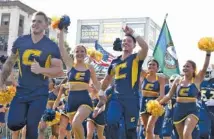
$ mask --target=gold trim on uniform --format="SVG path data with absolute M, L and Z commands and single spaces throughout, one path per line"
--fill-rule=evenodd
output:
M 159 93 L 154 91 L 144 90 L 141 91 L 141 92 L 143 96 L 148 97 L 158 97 L 159 95 Z
M 181 102 L 185 103 L 186 101 L 186 103 L 191 102 L 196 102 L 197 100 L 197 98 L 193 97 L 177 97 L 176 100 L 176 102 L 180 102 L 183 103 Z
M 194 114 L 190 114 L 188 115 L 182 119 L 178 121 L 173 122 L 174 124 L 178 124 L 182 122 L 190 115 L 194 116 L 196 119 L 197 120 L 199 121 L 199 118 Z

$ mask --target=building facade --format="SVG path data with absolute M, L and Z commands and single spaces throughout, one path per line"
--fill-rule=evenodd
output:
M 11 52 L 11 48 L 16 38 L 21 35 L 28 34 L 30 33 L 30 28 L 32 15 L 36 12 L 36 10 L 23 3 L 19 1 L 0 0 L 0 55 L 9 55 Z M 49 27 L 46 31 L 45 33 L 48 37 L 57 39 L 57 34 L 55 30 L 53 30 Z
M 113 43 L 116 38 L 123 38 L 125 34 L 123 33 L 122 28 L 123 26 L 127 25 L 133 28 L 136 32 L 142 36 L 149 46 L 149 51 L 148 56 L 144 63 L 144 68 L 148 67 L 147 66 L 146 64 L 149 59 L 152 55 L 153 51 L 161 29 L 151 18 L 147 17 L 143 17 L 141 18 L 128 18 L 108 19 L 98 19 L 78 20 L 77 22 L 77 26 L 76 43 L 79 44 L 83 44 L 89 47 L 94 47 L 95 42 L 97 39 L 99 43 L 103 46 L 105 50 L 116 56 L 119 55 L 119 52 L 115 52 L 113 49 Z M 138 45 L 135 49 L 136 52 L 139 48 L 139 46 Z

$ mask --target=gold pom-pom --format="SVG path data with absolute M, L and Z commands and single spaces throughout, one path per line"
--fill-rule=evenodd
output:
M 152 100 L 148 101 L 148 103 L 146 104 L 146 108 L 147 112 L 154 116 L 158 116 L 156 117 L 161 116 L 163 115 L 165 110 L 163 106 L 156 100 Z
M 47 125 L 50 126 L 57 124 L 60 122 L 61 113 L 60 113 L 56 111 L 55 118 L 54 120 L 50 122 L 46 122 Z
M 91 58 L 99 62 L 100 61 L 102 60 L 103 56 L 103 54 L 101 52 L 97 51 L 96 50 L 92 48 L 88 48 L 87 51 L 87 55 Z
M 95 56 L 95 49 L 91 48 L 88 48 L 87 51 L 87 55 L 92 58 L 96 57 Z
M 58 26 L 60 22 L 60 18 L 56 17 L 52 17 L 51 20 L 51 27 L 54 29 L 58 28 Z
M 102 60 L 103 56 L 101 52 L 97 51 L 95 51 L 95 58 L 97 62 L 98 60 L 98 62 Z
M 198 48 L 203 51 L 207 51 L 211 52 L 214 51 L 214 39 L 211 37 L 204 37 L 200 39 L 198 43 Z
M 1 91 L 0 94 L 0 104 L 5 105 L 9 104 L 12 100 L 15 95 L 16 91 L 16 87 L 12 86 L 7 86 L 7 90 L 5 91 Z

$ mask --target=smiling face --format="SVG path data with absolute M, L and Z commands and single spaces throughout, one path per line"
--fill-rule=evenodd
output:
M 39 14 L 38 15 L 37 13 L 32 16 L 31 28 L 31 32 L 36 35 L 39 35 L 44 33 L 45 29 L 47 29 L 48 25 L 47 19 L 46 19 L 45 15 Z
M 126 36 L 123 38 L 122 45 L 122 50 L 126 53 L 132 53 L 133 49 L 135 48 L 135 44 L 134 39 L 130 36 Z
M 80 45 L 76 46 L 76 48 L 74 50 L 74 58 L 78 61 L 84 61 L 84 60 L 86 56 L 86 48 L 84 46 Z
M 158 62 L 154 60 L 151 60 L 149 61 L 147 67 L 148 65 L 148 70 L 149 72 L 153 72 L 156 73 L 158 71 L 159 67 Z
M 194 62 L 190 60 L 189 60 L 184 64 L 183 68 L 183 72 L 184 76 L 193 76 L 194 77 L 195 76 L 196 66 L 195 62 Z

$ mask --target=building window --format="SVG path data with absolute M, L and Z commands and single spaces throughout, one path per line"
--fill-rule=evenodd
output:
M 4 26 L 9 26 L 10 18 L 10 14 L 4 14 L 3 12 L 1 20 L 1 25 Z
M 8 43 L 8 35 L 0 35 L 0 51 L 7 51 Z
M 23 19 L 20 19 L 19 22 L 19 27 L 23 28 Z
M 20 15 L 19 20 L 19 25 L 18 32 L 18 36 L 19 36 L 23 35 L 24 29 L 24 16 Z

